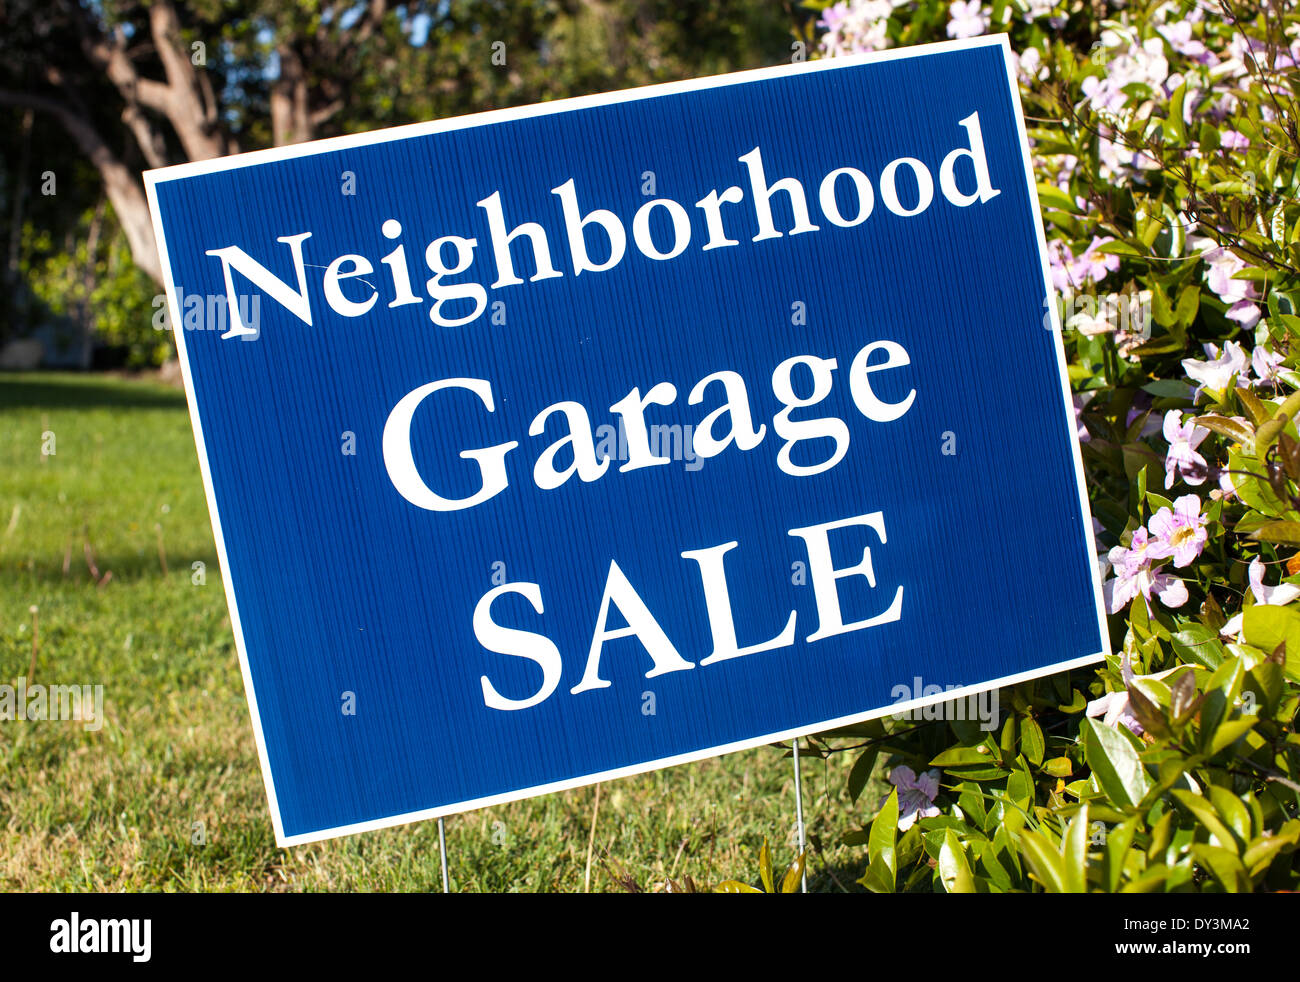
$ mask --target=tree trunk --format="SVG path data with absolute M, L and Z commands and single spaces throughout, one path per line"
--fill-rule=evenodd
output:
M 61 102 L 41 96 L 0 90 L 0 104 L 12 105 L 38 109 L 57 118 L 82 152 L 95 166 L 104 182 L 105 191 L 124 230 L 135 262 L 157 283 L 162 284 L 162 275 L 150 213 L 144 192 L 135 175 L 108 146 L 89 120 Z
M 174 129 L 190 162 L 223 156 L 226 149 L 217 127 L 217 106 L 205 98 L 205 91 L 198 74 L 207 68 L 196 66 L 189 51 L 183 49 L 178 16 L 170 2 L 156 2 L 149 7 L 150 24 L 156 50 L 163 65 L 167 80 L 161 108 Z
M 80 307 L 79 324 L 81 335 L 81 342 L 79 356 L 79 363 L 82 370 L 88 370 L 92 364 L 95 321 L 92 303 L 92 294 L 95 286 L 96 260 L 103 224 L 105 209 L 105 200 L 101 197 L 97 204 L 87 236 L 86 247 L 86 260 L 81 272 Z
M 23 216 L 31 154 L 31 136 L 34 120 L 34 109 L 28 108 L 23 116 L 21 128 L 22 136 L 22 145 L 14 188 L 7 265 L 7 275 L 11 292 L 16 283 L 20 265 Z
M 314 135 L 314 128 L 308 104 L 308 87 L 305 68 L 299 54 L 287 44 L 282 44 L 277 47 L 279 62 L 279 76 L 271 87 L 270 104 L 273 137 L 276 147 L 311 140 Z

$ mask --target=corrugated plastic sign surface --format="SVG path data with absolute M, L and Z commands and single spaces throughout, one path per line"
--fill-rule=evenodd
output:
M 1081 467 L 1015 83 L 1004 39 L 992 38 L 739 74 L 409 127 L 156 171 L 147 178 L 223 575 L 279 842 L 292 844 L 476 807 L 735 750 L 937 699 L 1096 660 L 1107 650 Z

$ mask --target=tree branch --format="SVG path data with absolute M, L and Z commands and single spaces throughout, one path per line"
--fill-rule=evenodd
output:
M 214 135 L 209 117 L 202 102 L 200 87 L 193 62 L 182 54 L 179 19 L 170 0 L 156 0 L 149 8 L 150 26 L 156 49 L 168 81 L 166 105 L 162 109 L 181 141 L 189 160 L 196 161 L 221 156 L 224 148 L 221 140 Z
M 127 237 L 135 263 L 157 282 L 162 283 L 162 274 L 150 214 L 143 190 L 133 171 L 124 164 L 102 138 L 89 119 L 66 104 L 54 98 L 30 93 L 0 89 L 0 105 L 28 107 L 55 117 L 72 138 L 81 152 L 90 159 L 104 180 L 105 190 Z

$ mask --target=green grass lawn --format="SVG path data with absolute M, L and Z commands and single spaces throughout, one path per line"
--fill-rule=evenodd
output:
M 92 376 L 0 375 L 0 681 L 12 684 L 30 671 L 36 617 L 36 683 L 104 685 L 105 723 L 93 733 L 77 722 L 0 721 L 0 886 L 7 890 L 440 890 L 437 827 L 429 822 L 285 850 L 274 842 L 183 392 L 153 383 Z M 731 876 L 753 881 L 762 839 L 771 839 L 778 866 L 794 857 L 792 762 L 768 747 L 604 784 L 594 835 L 591 890 L 661 890 L 669 880 L 714 884 Z M 464 891 L 581 891 L 584 886 L 595 790 L 586 788 L 449 818 L 446 824 L 453 889 Z M 854 818 L 845 790 L 851 759 L 838 754 L 826 762 L 808 760 L 804 775 L 805 818 L 827 849 L 810 860 L 810 889 L 853 889 L 861 850 L 830 845 Z M 194 563 L 202 563 L 206 582 L 195 584 Z M 857 812 L 876 798 L 869 789 Z M 205 844 L 193 842 L 200 822 Z

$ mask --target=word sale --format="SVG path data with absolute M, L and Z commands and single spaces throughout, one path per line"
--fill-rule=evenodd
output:
M 845 624 L 840 600 L 839 581 L 849 577 L 862 577 L 873 591 L 878 586 L 870 547 L 864 547 L 860 563 L 847 567 L 836 567 L 832 559 L 831 534 L 853 526 L 869 529 L 883 545 L 888 541 L 882 512 L 876 512 L 787 531 L 790 536 L 803 540 L 817 615 L 817 628 L 805 637 L 806 644 L 900 620 L 904 588 L 898 585 L 886 607 L 871 616 Z M 636 637 L 652 662 L 645 678 L 696 668 L 670 639 L 616 561 L 611 561 L 582 678 L 569 692 L 574 695 L 611 686 L 600 674 L 601 657 L 607 641 Z M 533 582 L 513 582 L 496 587 L 480 598 L 472 618 L 476 638 L 487 651 L 531 660 L 541 668 L 542 682 L 533 694 L 514 699 L 500 693 L 486 674 L 480 679 L 484 704 L 496 710 L 523 710 L 543 702 L 557 690 L 563 673 L 563 656 L 553 641 L 544 634 L 502 626 L 493 619 L 493 604 L 506 593 L 522 596 L 539 616 L 546 613 L 540 584 Z M 725 556 L 739 545 L 733 541 L 710 547 L 683 551 L 681 557 L 698 565 L 713 651 L 698 663 L 700 667 L 795 645 L 797 611 L 791 610 L 781 631 L 764 641 L 742 645 L 737 632 L 726 575 Z M 611 605 L 616 607 L 628 626 L 610 629 L 607 625 Z

